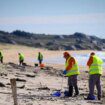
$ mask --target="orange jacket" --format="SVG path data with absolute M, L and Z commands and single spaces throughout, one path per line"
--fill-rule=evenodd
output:
M 88 65 L 90 67 L 93 62 L 93 57 L 91 55 L 87 63 L 87 67 Z
M 67 72 L 69 69 L 70 71 L 72 67 L 75 63 L 75 60 L 72 56 L 69 61 L 69 64 L 66 68 Z

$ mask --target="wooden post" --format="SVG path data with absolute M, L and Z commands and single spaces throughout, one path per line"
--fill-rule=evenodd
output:
M 17 92 L 16 83 L 16 79 L 14 78 L 12 79 L 10 79 L 12 91 L 13 101 L 14 101 L 14 105 L 18 105 L 17 100 Z

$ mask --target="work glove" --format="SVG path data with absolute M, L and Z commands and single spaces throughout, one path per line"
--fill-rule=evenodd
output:
M 66 75 L 67 73 L 66 69 L 65 71 L 64 69 L 63 74 Z

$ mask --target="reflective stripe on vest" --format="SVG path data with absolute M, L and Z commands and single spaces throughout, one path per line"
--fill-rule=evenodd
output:
M 95 74 L 102 74 L 102 65 L 103 61 L 98 57 L 97 56 L 93 56 L 93 63 L 91 65 L 89 69 L 89 73 L 90 75 Z
M 75 63 L 71 69 L 67 72 L 66 76 L 76 75 L 80 74 L 76 60 L 75 59 Z M 66 66 L 65 64 L 66 68 L 69 64 L 69 60 L 72 58 L 70 56 L 66 62 Z

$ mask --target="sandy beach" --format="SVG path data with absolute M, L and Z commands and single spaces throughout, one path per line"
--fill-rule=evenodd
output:
M 84 100 L 84 99 L 87 95 L 89 91 L 88 88 L 88 68 L 86 67 L 80 66 L 80 70 L 81 74 L 78 77 L 78 82 L 80 93 L 80 95 L 76 97 L 65 98 L 63 92 L 68 89 L 67 82 L 67 78 L 62 76 L 61 74 L 64 69 L 64 64 L 59 64 L 45 63 L 45 68 L 41 69 L 36 73 L 34 73 L 35 70 L 34 63 L 39 63 L 36 61 L 37 62 L 32 62 L 28 61 L 29 58 L 37 59 L 37 54 L 39 51 L 43 53 L 44 58 L 48 59 L 52 58 L 56 56 L 60 56 L 63 57 L 63 55 L 62 55 L 64 51 L 49 51 L 45 49 L 38 49 L 30 47 L 20 46 L 14 45 L 6 45 L 0 44 L 0 49 L 3 53 L 4 57 L 4 64 L 0 64 L 0 84 L 1 82 L 0 91 L 0 105 L 13 105 L 12 91 L 11 88 L 10 80 L 11 78 L 15 78 L 16 79 L 17 87 L 17 95 L 18 105 L 63 105 L 104 105 L 105 103 L 105 71 L 103 74 L 101 80 L 102 78 L 102 99 L 100 102 L 99 100 L 89 101 Z M 25 61 L 27 64 L 27 66 L 23 67 L 18 65 L 18 54 L 19 52 L 24 53 L 25 56 L 27 60 L 26 59 Z M 92 52 L 90 51 L 68 51 L 72 54 L 71 55 L 75 53 L 78 54 L 82 54 L 80 53 L 86 54 Z M 60 90 L 62 94 L 61 97 L 52 97 L 52 95 L 51 94 L 57 91 Z M 95 96 L 96 94 L 96 89 L 95 91 Z

